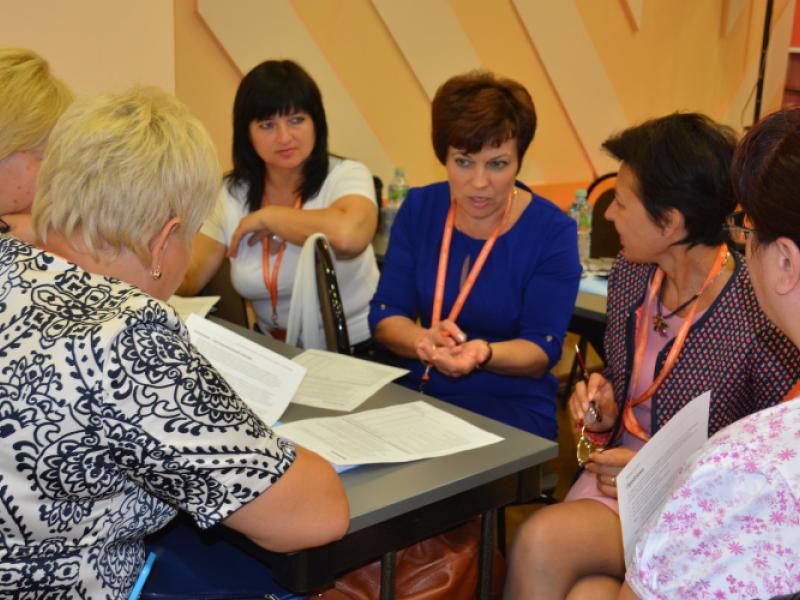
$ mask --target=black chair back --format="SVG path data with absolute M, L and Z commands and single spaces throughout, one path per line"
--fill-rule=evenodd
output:
M 325 239 L 318 239 L 314 246 L 317 288 L 327 350 L 344 354 L 351 354 L 351 349 L 344 308 L 341 298 L 334 264 L 329 247 Z
M 592 229 L 590 249 L 590 258 L 616 257 L 621 248 L 619 236 L 613 224 L 604 217 L 605 211 L 614 199 L 615 193 L 613 187 L 604 189 L 596 194 L 596 198 L 593 203 L 592 218 Z M 591 203 L 591 194 L 597 190 L 600 183 L 611 180 L 616 177 L 617 172 L 603 174 L 594 181 L 587 190 L 587 196 Z

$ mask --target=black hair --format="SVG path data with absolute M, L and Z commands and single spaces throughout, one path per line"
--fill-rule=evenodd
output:
M 736 138 L 732 129 L 718 124 L 706 116 L 698 113 L 674 113 L 630 128 L 606 140 L 602 147 L 616 158 L 624 162 L 634 173 L 638 182 L 638 194 L 647 212 L 655 223 L 662 223 L 667 211 L 674 208 L 683 215 L 687 233 L 681 244 L 717 246 L 727 240 L 727 233 L 724 228 L 726 216 L 736 208 L 730 177 L 730 169 Z
M 299 188 L 296 192 L 304 202 L 318 193 L 328 173 L 328 129 L 320 91 L 314 81 L 299 65 L 289 60 L 269 60 L 258 65 L 245 75 L 237 89 L 233 110 L 233 139 L 232 150 L 233 168 L 226 177 L 229 187 L 247 186 L 247 204 L 250 211 L 260 209 L 264 190 L 266 171 L 264 162 L 255 151 L 250 135 L 251 122 L 301 111 L 309 114 L 314 125 L 315 143 L 311 153 L 303 165 L 303 177 Z

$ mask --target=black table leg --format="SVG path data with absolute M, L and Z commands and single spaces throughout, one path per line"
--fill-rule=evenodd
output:
M 478 582 L 477 598 L 480 600 L 489 600 L 491 591 L 493 560 L 493 551 L 494 547 L 493 532 L 495 516 L 496 510 L 492 509 L 483 513 L 481 520 L 481 532 L 479 549 Z
M 380 599 L 381 600 L 394 600 L 395 596 L 395 575 L 396 551 L 389 551 L 382 556 L 381 561 Z

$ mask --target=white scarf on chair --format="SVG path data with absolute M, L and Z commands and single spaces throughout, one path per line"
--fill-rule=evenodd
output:
M 298 261 L 294 279 L 287 325 L 286 343 L 293 346 L 300 346 L 306 349 L 326 349 L 326 342 L 323 329 L 316 277 L 315 256 L 314 247 L 317 240 L 321 238 L 327 240 L 326 236 L 321 233 L 316 233 L 309 236 L 303 245 Z

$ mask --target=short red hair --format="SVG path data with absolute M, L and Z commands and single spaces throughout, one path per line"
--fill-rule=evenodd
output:
M 437 91 L 432 104 L 432 140 L 435 153 L 441 163 L 446 164 L 448 148 L 452 147 L 468 154 L 478 152 L 487 145 L 495 147 L 514 137 L 517 142 L 517 158 L 520 165 L 534 135 L 537 121 L 533 100 L 527 90 L 516 81 L 505 78 L 498 78 L 489 71 L 474 71 L 450 78 Z

